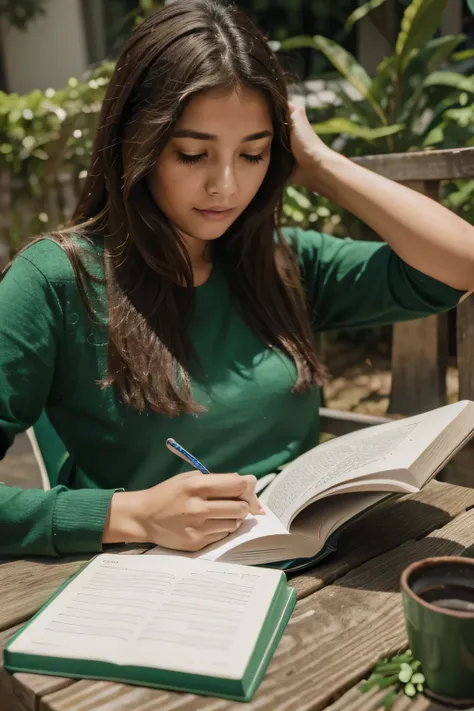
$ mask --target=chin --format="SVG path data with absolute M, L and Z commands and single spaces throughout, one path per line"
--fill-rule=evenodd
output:
M 226 225 L 221 225 L 208 228 L 209 229 L 197 228 L 193 229 L 192 226 L 180 228 L 181 231 L 193 239 L 204 241 L 213 241 L 218 239 L 223 236 L 233 223 Z

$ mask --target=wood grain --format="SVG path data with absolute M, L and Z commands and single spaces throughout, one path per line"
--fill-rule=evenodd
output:
M 79 556 L 55 559 L 47 558 L 33 558 L 0 563 L 0 631 L 7 629 L 30 618 L 51 596 L 59 586 L 63 583 L 91 558 L 90 554 Z M 148 547 L 117 547 L 108 549 L 126 554 L 138 554 L 144 552 Z
M 374 689 L 367 693 L 362 694 L 359 689 L 360 684 L 357 685 L 341 696 L 338 700 L 326 707 L 327 711 L 381 711 L 383 708 L 382 702 L 387 693 L 387 690 L 378 690 Z M 441 707 L 432 705 L 428 699 L 422 696 L 417 697 L 415 700 L 410 699 L 403 694 L 400 694 L 393 706 L 391 711 L 437 711 L 444 711 Z
M 352 159 L 357 163 L 392 180 L 399 182 L 411 181 L 440 180 L 463 178 L 474 178 L 474 148 L 454 149 L 431 151 L 368 156 Z
M 290 584 L 296 588 L 299 600 L 329 584 L 352 569 L 381 554 L 412 539 L 418 539 L 445 525 L 454 517 L 474 505 L 474 490 L 434 481 L 417 494 L 407 496 L 373 510 L 360 520 L 352 525 L 341 537 L 337 553 L 326 562 L 290 580 Z
M 298 602 L 295 612 L 256 697 L 246 708 L 262 711 L 319 711 L 363 679 L 379 658 L 403 648 L 407 644 L 398 582 L 402 571 L 410 563 L 428 556 L 457 554 L 474 540 L 474 509 L 460 515 L 429 537 L 407 543 L 362 565 L 341 578 L 337 582 Z M 110 711 L 117 708 L 139 711 L 150 711 L 155 708 L 165 711 L 234 711 L 243 707 L 239 704 L 225 701 L 102 682 L 83 681 L 42 698 L 39 711 Z
M 412 321 L 398 323 L 393 326 L 392 358 L 391 362 L 392 376 L 392 385 L 389 412 L 409 416 L 445 405 L 447 401 L 446 377 L 448 358 L 448 318 L 446 313 Z

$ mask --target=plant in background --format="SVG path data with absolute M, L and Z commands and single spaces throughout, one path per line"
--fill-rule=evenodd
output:
M 9 24 L 21 30 L 25 30 L 29 22 L 40 16 L 45 14 L 45 7 L 47 0 L 0 0 L 0 16 L 5 18 Z
M 474 124 L 472 120 L 474 112 L 474 77 L 463 75 L 460 71 L 466 60 L 474 56 L 474 51 L 455 52 L 465 39 L 465 35 L 436 36 L 449 0 L 412 0 L 405 11 L 393 54 L 381 62 L 372 78 L 350 53 L 334 41 L 320 35 L 295 37 L 281 42 L 279 52 L 288 52 L 306 47 L 323 54 L 338 72 L 341 78 L 336 102 L 331 117 L 313 124 L 315 131 L 326 141 L 348 156 L 474 145 Z M 474 191 L 474 185 L 455 183 L 443 188 L 443 197 L 448 206 L 463 213 L 466 218 L 471 217 L 470 198 Z M 386 0 L 370 0 L 355 11 L 347 20 L 346 27 L 350 29 L 371 11 L 383 4 Z M 358 93 L 356 99 L 347 92 L 349 84 Z M 310 212 L 305 212 L 302 219 L 296 210 L 296 216 L 306 223 Z M 318 200 L 311 200 L 310 210 L 317 208 Z M 291 206 L 298 199 L 293 194 Z

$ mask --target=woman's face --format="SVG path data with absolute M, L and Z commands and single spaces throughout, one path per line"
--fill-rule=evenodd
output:
M 159 157 L 149 183 L 156 204 L 185 237 L 201 241 L 209 241 L 220 237 L 247 207 L 258 191 L 269 167 L 273 132 L 271 115 L 266 102 L 259 93 L 244 88 L 237 91 L 211 90 L 195 98 L 190 102 L 176 126 L 174 133 Z

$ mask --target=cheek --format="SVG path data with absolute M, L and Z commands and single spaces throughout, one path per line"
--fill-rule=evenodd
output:
M 254 167 L 250 173 L 251 174 L 246 175 L 243 184 L 243 191 L 248 201 L 250 201 L 257 193 L 264 181 L 269 168 L 269 163 L 264 166 Z
M 191 195 L 193 191 L 193 176 L 180 165 L 173 161 L 164 160 L 158 161 L 153 175 L 152 184 L 152 193 L 156 203 L 160 206 L 178 204 L 182 206 L 187 196 Z

